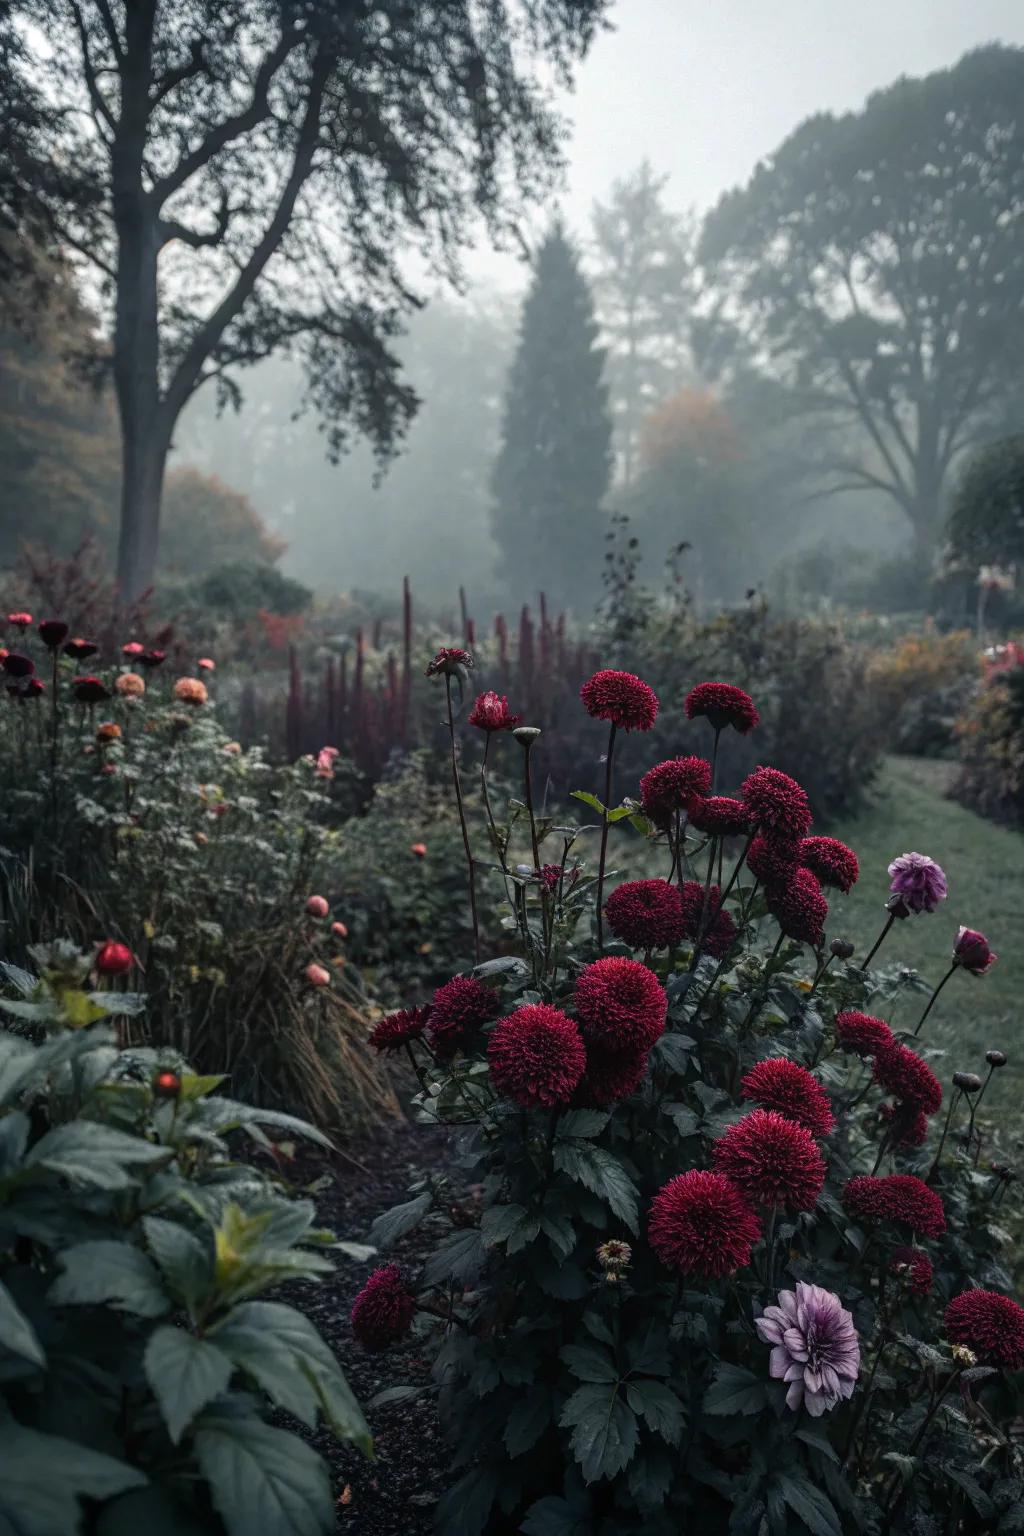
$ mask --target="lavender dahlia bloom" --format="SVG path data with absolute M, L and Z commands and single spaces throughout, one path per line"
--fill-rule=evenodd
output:
M 897 857 L 887 868 L 891 878 L 891 896 L 901 898 L 911 913 L 932 912 L 947 895 L 947 879 L 941 867 L 929 857 L 915 852 L 909 852 Z
M 777 1305 L 769 1306 L 755 1324 L 760 1338 L 772 1345 L 769 1374 L 790 1384 L 785 1403 L 795 1412 L 803 1403 L 812 1417 L 818 1417 L 853 1395 L 860 1364 L 859 1344 L 851 1313 L 843 1308 L 837 1295 L 814 1285 L 798 1282 L 795 1291 L 781 1290 Z

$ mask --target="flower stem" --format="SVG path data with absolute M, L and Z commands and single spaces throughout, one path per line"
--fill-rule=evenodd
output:
M 889 932 L 895 920 L 896 913 L 890 912 L 878 938 L 860 966 L 860 970 L 866 970 Z
M 943 988 L 958 967 L 955 961 L 935 989 L 913 1033 L 915 1037 L 919 1034 L 930 1012 Z
M 771 981 L 769 970 L 771 964 L 776 958 L 786 935 L 781 930 L 766 964 L 766 970 L 764 987 L 760 991 L 751 1006 L 741 1028 L 741 1034 L 745 1034 L 757 1017 L 767 1000 L 770 991 Z
M 952 1116 L 960 1095 L 960 1089 L 951 1098 L 939 1145 L 925 1182 L 931 1185 L 938 1171 L 941 1157 L 950 1127 Z
M 933 1397 L 925 1416 L 906 1453 L 909 1458 L 914 1457 L 938 1411 L 963 1369 L 957 1365 L 950 1374 L 937 1396 Z M 889 1532 L 909 1492 L 914 1472 L 901 1484 L 901 1472 L 896 1472 L 883 1508 L 885 1523 L 882 1529 L 884 1536 Z
M 603 950 L 603 892 L 609 823 L 608 819 L 613 785 L 613 760 L 617 725 L 612 721 L 610 728 L 606 760 L 605 788 L 597 888 L 597 942 L 599 950 Z
M 471 919 L 473 928 L 475 961 L 480 963 L 480 944 L 475 885 L 475 869 L 471 848 L 463 798 L 456 740 L 450 675 L 446 674 L 445 679 L 448 725 L 451 749 L 452 773 L 464 849 L 467 863 Z

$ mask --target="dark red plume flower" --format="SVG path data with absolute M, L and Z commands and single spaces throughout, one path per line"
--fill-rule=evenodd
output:
M 879 1109 L 880 1118 L 889 1126 L 894 1143 L 898 1146 L 909 1148 L 921 1147 L 927 1139 L 929 1125 L 928 1116 L 914 1103 L 899 1104 L 882 1104 Z
M 923 1296 L 929 1294 L 933 1286 L 934 1272 L 932 1263 L 928 1255 L 920 1249 L 902 1245 L 894 1250 L 889 1265 L 890 1272 L 899 1275 L 905 1275 L 912 1295 Z
M 750 696 L 739 687 L 721 682 L 703 682 L 692 689 L 685 699 L 684 708 L 688 720 L 703 715 L 717 731 L 731 725 L 740 734 L 747 734 L 759 724 L 759 714 Z
M 895 1039 L 888 1024 L 882 1020 L 856 1011 L 846 1011 L 837 1015 L 835 1025 L 838 1043 L 841 1050 L 864 1057 L 877 1055 L 895 1044 Z
M 724 1174 L 694 1169 L 673 1178 L 657 1193 L 652 1201 L 648 1224 L 648 1238 L 653 1251 L 666 1267 L 682 1275 L 694 1274 L 719 1279 L 749 1265 L 751 1249 L 761 1236 L 761 1224 L 744 1195 Z
M 761 766 L 748 776 L 741 788 L 742 797 L 752 819 L 759 827 L 793 839 L 803 838 L 809 831 L 812 821 L 809 803 L 805 792 L 795 780 L 777 769 Z
M 97 653 L 99 646 L 93 642 L 81 637 L 75 637 L 67 642 L 64 648 L 66 654 L 79 661 L 84 660 Z
M 501 1007 L 496 993 L 474 977 L 457 975 L 435 991 L 432 1001 L 428 1030 L 433 1048 L 443 1059 L 453 1055 L 458 1048 L 464 1047 L 483 1026 L 497 1017 Z
M 817 1137 L 829 1136 L 835 1125 L 828 1095 L 808 1070 L 798 1063 L 783 1057 L 763 1059 L 742 1078 L 741 1097 L 756 1102 L 764 1108 L 774 1110 L 803 1126 Z
M 739 800 L 725 796 L 711 796 L 694 800 L 689 807 L 689 819 L 695 829 L 710 835 L 726 837 L 744 835 L 750 830 L 750 814 L 746 806 Z
M 1008 1370 L 1017 1370 L 1024 1367 L 1024 1308 L 1012 1299 L 991 1291 L 976 1289 L 962 1293 L 951 1300 L 945 1310 L 944 1319 L 945 1331 L 951 1342 L 969 1348 L 981 1363 Z
M 586 1072 L 580 1084 L 579 1097 L 586 1104 L 602 1108 L 630 1097 L 638 1090 L 646 1075 L 648 1063 L 648 1053 L 642 1050 L 610 1051 L 592 1043 L 587 1048 Z
M 782 885 L 790 880 L 799 862 L 797 855 L 798 844 L 792 841 L 772 839 L 759 832 L 751 841 L 746 858 L 747 866 L 758 881 L 766 885 Z
M 577 979 L 573 1000 L 575 1012 L 585 1041 L 618 1053 L 625 1050 L 648 1051 L 664 1031 L 667 1009 L 667 996 L 659 980 L 648 967 L 633 959 L 612 956 L 600 959 L 587 966 Z
M 835 887 L 846 894 L 859 878 L 859 862 L 853 850 L 837 839 L 823 836 L 804 837 L 798 848 L 799 862 L 812 871 L 823 885 Z
M 669 947 L 680 942 L 684 934 L 683 902 L 678 889 L 661 879 L 624 882 L 608 896 L 605 909 L 610 929 L 615 936 L 634 948 L 649 950 Z
M 817 880 L 808 868 L 795 868 L 787 881 L 767 888 L 767 906 L 784 933 L 796 941 L 809 944 L 817 950 L 824 939 L 824 924 L 828 914 L 828 906 Z
M 14 652 L 8 652 L 2 659 L 3 668 L 7 675 L 16 679 L 20 679 L 32 676 L 35 670 L 35 665 L 31 658 L 20 653 Z
M 914 1233 L 927 1238 L 937 1238 L 946 1231 L 946 1222 L 942 1202 L 938 1194 L 916 1176 L 895 1174 L 882 1177 L 861 1175 L 849 1180 L 842 1193 L 842 1205 L 856 1221 L 867 1225 L 884 1221 L 907 1225 Z
M 669 825 L 675 814 L 687 810 L 695 798 L 706 796 L 711 788 L 711 767 L 707 761 L 697 756 L 687 756 L 664 761 L 651 768 L 640 780 L 641 805 L 645 815 L 658 826 Z
M 410 1332 L 416 1306 L 415 1298 L 405 1283 L 397 1265 L 389 1264 L 375 1270 L 355 1299 L 350 1316 L 353 1332 L 358 1342 L 371 1353 L 379 1353 Z
M 654 725 L 659 706 L 657 697 L 652 689 L 636 675 L 624 671 L 604 670 L 596 672 L 582 687 L 580 695 L 586 710 L 591 717 L 607 721 L 624 730 L 648 730 Z
M 376 1023 L 369 1034 L 368 1043 L 379 1053 L 399 1050 L 412 1041 L 422 1037 L 430 1017 L 431 1009 L 423 1006 L 404 1009 L 389 1014 Z
M 874 1079 L 900 1100 L 913 1105 L 929 1115 L 935 1114 L 942 1104 L 942 1087 L 934 1073 L 922 1057 L 907 1047 L 894 1041 L 875 1056 Z
M 94 704 L 110 700 L 111 694 L 101 679 L 93 675 L 85 675 L 74 678 L 71 685 L 74 696 L 77 701 L 84 704 Z
M 69 625 L 61 621 L 52 619 L 41 621 L 38 626 L 38 632 L 45 646 L 52 651 L 58 649 L 64 642 L 69 632 Z
M 499 1021 L 490 1035 L 487 1050 L 492 1080 L 497 1091 L 524 1109 L 568 1104 L 583 1075 L 587 1064 L 586 1051 L 577 1025 L 559 1010 L 546 1003 L 525 1005 Z
M 468 718 L 468 723 L 488 733 L 503 731 L 510 731 L 521 722 L 521 716 L 510 714 L 507 697 L 498 695 L 495 691 L 487 691 L 478 696 Z
M 757 1205 L 784 1205 L 794 1211 L 814 1209 L 825 1180 L 825 1163 L 809 1130 L 773 1110 L 755 1109 L 729 1128 L 713 1145 L 713 1158 L 716 1169 L 730 1178 L 747 1197 Z

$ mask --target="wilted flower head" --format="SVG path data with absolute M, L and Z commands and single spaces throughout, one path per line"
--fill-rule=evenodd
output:
M 358 1342 L 370 1352 L 379 1353 L 409 1332 L 415 1312 L 415 1298 L 404 1281 L 397 1265 L 389 1264 L 375 1270 L 355 1299 L 350 1316 L 353 1332 Z
M 620 1280 L 630 1265 L 632 1258 L 632 1250 L 629 1244 L 623 1241 L 611 1239 L 601 1244 L 596 1251 L 597 1262 L 609 1280 L 616 1282 Z
M 676 813 L 687 810 L 695 798 L 706 796 L 711 788 L 711 767 L 707 761 L 697 755 L 668 760 L 658 764 L 645 773 L 640 781 L 641 804 L 645 815 L 658 825 L 667 825 Z
M 96 733 L 97 741 L 102 744 L 108 744 L 121 739 L 122 733 L 120 725 L 115 722 L 103 722 L 98 727 Z
M 916 852 L 908 852 L 896 858 L 887 868 L 891 879 L 890 891 L 892 897 L 900 899 L 911 913 L 932 912 L 947 895 L 947 881 L 944 872 L 934 860 Z
M 143 678 L 137 673 L 127 672 L 119 675 L 115 682 L 115 690 L 120 696 L 133 698 L 142 696 L 146 690 L 146 684 Z
M 852 1217 L 864 1225 L 884 1221 L 905 1225 L 922 1237 L 936 1238 L 946 1231 L 946 1221 L 942 1201 L 938 1194 L 916 1176 L 893 1174 L 881 1177 L 862 1174 L 850 1179 L 842 1192 L 842 1205 Z
M 946 1335 L 954 1345 L 967 1346 L 982 1363 L 1009 1370 L 1024 1368 L 1024 1308 L 1012 1299 L 991 1291 L 977 1289 L 965 1292 L 953 1298 L 947 1306 L 944 1317 Z
M 985 936 L 978 931 L 960 926 L 953 951 L 953 959 L 955 964 L 977 975 L 985 974 L 999 957 L 991 950 Z
M 798 1281 L 795 1291 L 781 1290 L 777 1305 L 768 1306 L 755 1323 L 760 1338 L 773 1346 L 770 1361 L 770 1376 L 790 1383 L 785 1403 L 794 1412 L 804 1405 L 811 1417 L 818 1417 L 852 1396 L 859 1372 L 860 1360 L 859 1344 L 851 1313 L 843 1308 L 837 1295 L 814 1285 Z
M 654 725 L 659 706 L 657 697 L 652 689 L 636 675 L 624 671 L 602 670 L 595 673 L 581 688 L 580 695 L 586 710 L 591 717 L 607 721 L 624 730 L 648 730 Z
M 758 1063 L 742 1078 L 741 1097 L 759 1104 L 766 1109 L 774 1110 L 803 1126 L 818 1138 L 829 1135 L 835 1126 L 829 1098 L 819 1082 L 801 1064 L 784 1057 L 771 1057 Z
M 455 676 L 461 681 L 464 674 L 473 668 L 475 664 L 473 657 L 467 650 L 459 647 L 442 647 L 427 666 L 425 675 L 429 678 L 440 676 Z
M 513 730 L 521 721 L 522 716 L 510 714 L 507 697 L 498 695 L 494 690 L 479 694 L 468 717 L 468 723 L 488 733 Z
M 763 830 L 792 839 L 801 839 L 808 833 L 812 820 L 807 794 L 794 779 L 777 769 L 761 766 L 747 777 L 741 788 L 742 797 L 753 821 Z
M 522 1108 L 547 1107 L 568 1103 L 587 1067 L 586 1051 L 577 1025 L 559 1010 L 548 1004 L 526 1004 L 499 1021 L 489 1036 L 487 1055 L 494 1087 Z
M 681 1274 L 694 1274 L 717 1278 L 734 1273 L 750 1263 L 751 1248 L 761 1235 L 761 1225 L 747 1198 L 725 1174 L 694 1169 L 673 1178 L 653 1198 L 648 1225 L 648 1240 L 657 1257 L 667 1267 Z
M 824 1184 L 825 1164 L 812 1136 L 807 1129 L 773 1110 L 755 1109 L 728 1129 L 713 1145 L 713 1158 L 716 1169 L 725 1174 L 757 1205 L 784 1205 L 795 1211 L 813 1209 Z
M 759 714 L 750 696 L 743 690 L 736 686 L 720 682 L 704 682 L 695 686 L 686 697 L 684 707 L 688 720 L 700 716 L 705 716 L 716 731 L 731 726 L 741 734 L 746 734 L 759 724 Z
M 173 691 L 175 699 L 194 707 L 199 707 L 206 704 L 208 700 L 208 692 L 205 685 L 199 680 L 191 677 L 182 677 L 175 682 Z
M 379 1053 L 398 1050 L 412 1041 L 422 1037 L 430 1015 L 430 1007 L 412 1007 L 389 1014 L 375 1024 L 369 1035 L 369 1044 Z
M 797 856 L 800 863 L 811 870 L 822 884 L 835 887 L 847 894 L 859 877 L 859 862 L 853 850 L 837 839 L 823 836 L 812 836 L 803 838 L 798 847 Z
M 678 888 L 661 879 L 623 882 L 608 897 L 605 910 L 609 926 L 613 934 L 634 948 L 649 950 L 669 947 L 680 942 L 684 935 L 684 920 L 683 901 Z
M 664 987 L 648 967 L 630 958 L 610 956 L 600 959 L 587 966 L 577 979 L 573 1001 L 575 1010 L 584 1038 L 611 1050 L 649 1050 L 664 1031 L 668 1002 Z

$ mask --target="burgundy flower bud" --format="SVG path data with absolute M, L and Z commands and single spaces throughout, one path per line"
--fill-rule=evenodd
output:
M 992 1049 L 986 1052 L 986 1062 L 994 1068 L 1000 1068 L 1006 1065 L 1007 1059 L 1005 1053 L 997 1049 Z
M 495 691 L 487 691 L 479 695 L 468 718 L 468 723 L 488 733 L 511 730 L 520 723 L 521 716 L 510 714 L 507 697 L 498 695 Z
M 958 1071 L 953 1074 L 952 1082 L 955 1086 L 967 1094 L 977 1093 L 982 1087 L 982 1079 L 976 1073 Z
M 56 650 L 63 644 L 69 632 L 69 626 L 61 620 L 43 620 L 38 627 L 39 634 L 45 646 L 52 651 Z
M 9 677 L 19 679 L 29 677 L 35 672 L 35 665 L 31 658 L 17 652 L 9 652 L 3 659 L 3 668 Z
M 953 963 L 977 975 L 986 974 L 998 957 L 992 952 L 985 936 L 978 931 L 960 926 L 952 955 Z

